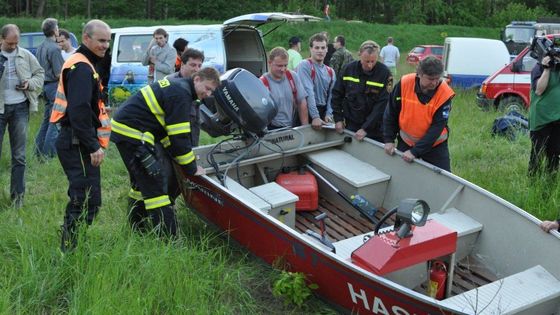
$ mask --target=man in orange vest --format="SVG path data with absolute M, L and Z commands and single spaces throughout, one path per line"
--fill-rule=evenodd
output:
M 77 244 L 77 234 L 79 225 L 85 222 L 88 226 L 92 223 L 101 205 L 100 165 L 103 161 L 109 141 L 110 131 L 110 122 L 101 97 L 102 89 L 99 75 L 95 70 L 96 64 L 102 60 L 109 46 L 111 35 L 110 27 L 104 22 L 100 20 L 91 20 L 84 26 L 81 46 L 63 65 L 56 98 L 53 107 L 50 122 L 61 124 L 61 130 L 56 142 L 57 154 L 69 182 L 68 195 L 70 199 L 67 205 L 62 231 L 61 250 L 65 252 L 74 249 Z
M 449 132 L 447 124 L 451 106 L 451 101 L 455 94 L 445 81 L 442 81 L 443 65 L 441 61 L 434 56 L 429 56 L 420 62 L 416 73 L 404 75 L 395 86 L 384 114 L 383 123 L 384 147 L 386 154 L 393 155 L 395 151 L 395 138 L 399 138 L 396 149 L 403 152 L 402 157 L 406 162 L 411 162 L 416 158 L 420 158 L 446 171 L 450 171 L 450 161 L 447 141 Z
M 174 41 L 173 46 L 174 47 L 176 51 L 175 72 L 179 71 L 181 67 L 181 56 L 185 51 L 188 47 L 188 41 L 183 38 L 179 38 Z

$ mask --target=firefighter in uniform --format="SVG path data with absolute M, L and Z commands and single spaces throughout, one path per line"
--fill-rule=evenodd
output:
M 398 142 L 397 149 L 403 152 L 402 157 L 406 162 L 411 162 L 416 158 L 420 158 L 446 171 L 450 171 L 450 160 L 447 140 L 449 132 L 447 123 L 451 107 L 451 101 L 455 94 L 445 81 L 442 81 L 443 65 L 441 61 L 434 56 L 428 56 L 418 64 L 417 74 L 408 74 L 403 76 L 392 92 L 384 116 L 384 127 L 383 131 L 385 142 L 385 152 L 391 156 L 395 150 L 395 139 L 398 135 Z
M 136 94 L 128 99 L 116 112 L 112 120 L 112 128 L 111 141 L 115 143 L 129 174 L 132 188 L 129 192 L 129 221 L 133 229 L 143 232 L 150 227 L 150 222 L 159 235 L 175 236 L 177 228 L 176 218 L 165 183 L 167 175 L 161 165 L 161 158 L 154 149 L 154 143 L 161 142 L 172 157 L 183 169 L 187 175 L 204 175 L 204 169 L 197 165 L 192 147 L 194 142 L 192 129 L 198 124 L 190 122 L 193 103 L 210 96 L 219 84 L 219 74 L 214 68 L 204 68 L 190 78 L 174 79 L 163 79 L 144 87 Z
M 63 65 L 56 96 L 50 120 L 51 123 L 60 123 L 61 129 L 56 142 L 57 154 L 69 182 L 68 193 L 70 200 L 67 204 L 62 232 L 61 249 L 64 252 L 74 249 L 77 244 L 77 228 L 84 221 L 90 226 L 101 205 L 100 166 L 105 156 L 104 149 L 108 147 L 111 128 L 109 118 L 107 114 L 101 97 L 102 89 L 99 76 L 95 69 L 96 64 L 102 59 L 109 46 L 111 35 L 111 30 L 107 24 L 99 20 L 91 20 L 84 27 L 81 46 Z
M 359 55 L 360 59 L 348 64 L 338 76 L 343 80 L 337 80 L 333 92 L 332 105 L 336 131 L 342 133 L 345 128 L 355 132 L 355 139 L 362 140 L 365 136 L 378 141 L 383 142 L 382 125 L 383 116 L 389 97 L 389 93 L 392 87 L 393 78 L 391 72 L 383 63 L 377 62 L 379 54 L 379 45 L 372 41 L 366 41 L 360 46 Z

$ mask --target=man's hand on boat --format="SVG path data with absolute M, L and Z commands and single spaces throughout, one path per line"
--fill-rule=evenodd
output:
M 325 125 L 326 125 L 332 122 L 332 116 L 328 116 L 328 114 L 325 118 L 325 121 L 320 118 L 313 118 L 311 124 L 313 129 L 318 130 L 320 130 L 324 124 Z
M 206 173 L 204 168 L 199 165 L 197 165 L 197 170 L 195 174 L 194 175 L 196 176 L 205 175 Z
M 416 158 L 411 152 L 412 151 L 408 150 L 403 153 L 402 158 L 403 160 L 410 163 L 411 162 Z
M 361 141 L 364 139 L 367 134 L 367 133 L 364 129 L 360 129 L 355 132 L 354 137 L 356 140 Z
M 395 153 L 396 149 L 395 144 L 393 143 L 385 143 L 384 146 L 385 153 L 389 155 L 393 155 Z
M 311 123 L 312 127 L 312 128 L 317 130 L 320 129 L 323 124 L 324 123 L 322 119 L 318 118 L 314 118 Z
M 551 230 L 558 230 L 559 226 L 559 225 L 558 221 L 543 221 L 540 225 L 540 227 L 543 231 L 548 232 Z
M 343 121 L 340 121 L 335 123 L 335 129 L 337 133 L 341 134 L 343 133 L 345 128 L 344 123 Z

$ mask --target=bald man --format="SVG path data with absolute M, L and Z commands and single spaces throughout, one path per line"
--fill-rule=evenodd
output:
M 101 205 L 100 165 L 103 161 L 109 141 L 110 131 L 110 122 L 101 97 L 101 86 L 100 77 L 96 70 L 96 66 L 103 58 L 108 50 L 111 37 L 110 27 L 104 22 L 100 20 L 91 20 L 84 27 L 82 37 L 82 44 L 76 51 L 63 65 L 50 121 L 54 123 L 60 123 L 61 129 L 56 145 L 57 155 L 68 179 L 69 185 L 68 193 L 70 200 L 67 205 L 62 231 L 61 250 L 65 252 L 73 250 L 77 244 L 77 237 L 78 227 L 84 223 L 91 225 Z

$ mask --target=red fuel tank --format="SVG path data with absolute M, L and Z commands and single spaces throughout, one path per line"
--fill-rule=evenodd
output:
M 297 201 L 295 206 L 297 211 L 315 211 L 318 207 L 318 187 L 316 179 L 313 174 L 307 171 L 294 171 L 287 173 L 280 173 L 276 178 L 276 183 L 293 193 L 299 197 L 299 201 Z

